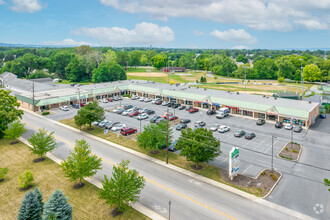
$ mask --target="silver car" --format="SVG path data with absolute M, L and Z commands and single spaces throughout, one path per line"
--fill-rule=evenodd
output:
M 230 130 L 230 127 L 228 126 L 223 125 L 219 127 L 218 132 L 223 133 L 224 133 Z
M 124 124 L 118 124 L 111 128 L 112 131 L 120 131 L 121 129 L 126 127 L 126 125 Z
M 149 115 L 147 113 L 143 113 L 139 115 L 138 115 L 137 119 L 139 120 L 143 120 L 148 118 Z
M 126 116 L 135 110 L 131 109 L 127 109 L 129 110 L 125 110 L 122 114 L 122 115 Z
M 210 130 L 214 132 L 218 130 L 220 126 L 219 124 L 213 124 L 210 128 Z

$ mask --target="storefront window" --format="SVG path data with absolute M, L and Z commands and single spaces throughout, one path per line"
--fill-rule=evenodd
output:
M 291 123 L 291 118 L 285 117 L 283 119 L 284 124 L 285 123 Z
M 277 120 L 278 118 L 278 116 L 277 115 L 273 115 L 267 114 L 267 120 Z
M 238 109 L 233 109 L 231 110 L 232 114 L 237 114 L 241 115 L 242 114 L 242 110 Z
M 293 119 L 292 122 L 292 124 L 306 126 L 306 121 L 299 120 L 297 119 Z
M 243 110 L 243 115 L 251 117 L 253 116 L 253 112 L 251 111 Z
M 258 113 L 258 117 L 264 119 L 265 119 L 265 114 L 263 113 Z

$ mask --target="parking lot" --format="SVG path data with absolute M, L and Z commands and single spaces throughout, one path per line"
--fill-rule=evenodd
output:
M 228 154 L 232 147 L 240 147 L 240 173 L 254 177 L 259 174 L 261 170 L 270 167 L 270 163 L 272 150 L 272 136 L 274 136 L 273 141 L 273 155 L 276 156 L 283 146 L 291 140 L 291 134 L 293 134 L 293 141 L 298 142 L 306 135 L 306 130 L 304 130 L 300 133 L 296 133 L 289 130 L 275 128 L 273 123 L 268 122 L 261 126 L 256 125 L 256 120 L 247 118 L 232 116 L 231 115 L 223 119 L 216 119 L 215 115 L 209 117 L 206 113 L 206 110 L 199 110 L 199 112 L 190 114 L 188 111 L 175 109 L 160 105 L 156 105 L 149 102 L 145 103 L 138 100 L 132 100 L 125 98 L 121 101 L 117 101 L 106 103 L 98 103 L 107 110 L 112 109 L 121 105 L 132 105 L 141 108 L 147 108 L 155 111 L 155 114 L 150 115 L 148 119 L 144 120 L 137 120 L 137 116 L 132 117 L 126 116 L 106 111 L 106 119 L 110 121 L 118 121 L 129 127 L 137 128 L 138 132 L 140 132 L 140 127 L 143 131 L 143 126 L 148 124 L 153 116 L 162 115 L 167 111 L 176 115 L 179 118 L 173 122 L 171 122 L 173 130 L 173 139 L 176 140 L 180 135 L 180 131 L 175 130 L 176 124 L 179 124 L 179 120 L 184 119 L 190 119 L 191 121 L 187 126 L 193 128 L 196 121 L 201 120 L 206 122 L 206 128 L 210 128 L 214 124 L 226 125 L 230 127 L 230 131 L 224 133 L 214 132 L 214 136 L 220 139 L 221 143 L 221 148 L 222 154 L 210 163 L 221 168 L 228 169 Z M 77 110 L 70 107 L 70 111 L 63 111 L 59 109 L 52 109 L 56 113 L 46 117 L 59 121 L 66 118 L 71 118 L 76 114 Z M 240 138 L 234 137 L 234 130 L 243 130 L 246 132 L 254 132 L 257 136 L 251 140 L 248 140 L 243 137 Z

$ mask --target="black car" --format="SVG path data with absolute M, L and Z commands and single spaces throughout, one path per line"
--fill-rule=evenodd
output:
M 184 119 L 180 120 L 180 123 L 183 124 L 187 124 L 191 122 L 191 120 L 189 119 Z
M 71 106 L 74 108 L 79 109 L 79 104 L 72 104 Z
M 124 108 L 126 110 L 130 109 L 134 107 L 133 105 L 125 105 Z
M 275 123 L 275 127 L 278 128 L 282 128 L 283 126 L 283 122 L 278 121 Z
M 263 119 L 258 119 L 256 122 L 257 125 L 262 125 L 266 123 L 267 122 Z
M 176 104 L 173 102 L 169 102 L 167 106 L 170 107 L 171 107 Z
M 174 141 L 168 146 L 168 150 L 174 152 L 176 151 L 176 148 L 175 147 L 177 143 L 177 141 Z
M 181 104 L 177 103 L 175 104 L 174 105 L 173 103 L 172 108 L 177 108 L 181 106 Z
M 216 114 L 216 111 L 212 109 L 213 110 L 208 110 L 207 113 L 207 115 L 212 115 Z
M 245 132 L 245 139 L 253 139 L 255 137 L 255 133 L 251 132 L 247 132 L 246 134 Z
M 237 130 L 239 131 L 235 131 L 234 136 L 237 137 L 241 137 L 245 135 L 245 132 L 242 130 Z
M 186 108 L 186 106 L 182 105 L 181 106 L 177 108 L 180 110 L 182 110 Z
M 147 110 L 143 111 L 149 115 L 154 114 L 156 112 L 154 110 L 146 109 Z
M 186 129 L 187 128 L 187 124 L 180 123 L 176 128 L 176 130 L 181 131 L 179 130 Z
M 167 119 L 165 119 L 161 117 L 159 118 L 155 121 L 156 124 L 160 124 L 162 122 L 166 120 Z
M 300 133 L 302 130 L 302 126 L 298 125 L 297 124 L 294 128 L 294 132 L 296 132 Z
M 162 117 L 158 116 L 153 116 L 155 117 L 151 118 L 150 122 L 153 123 L 157 122 L 155 121 Z

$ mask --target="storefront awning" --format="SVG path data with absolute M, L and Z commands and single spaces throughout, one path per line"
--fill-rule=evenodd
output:
M 210 103 L 204 102 L 203 103 L 203 104 L 208 105 Z
M 213 106 L 221 106 L 217 103 L 212 103 Z
M 196 103 L 203 103 L 200 101 L 193 101 Z
M 172 97 L 168 96 L 167 97 L 167 98 L 172 99 Z

